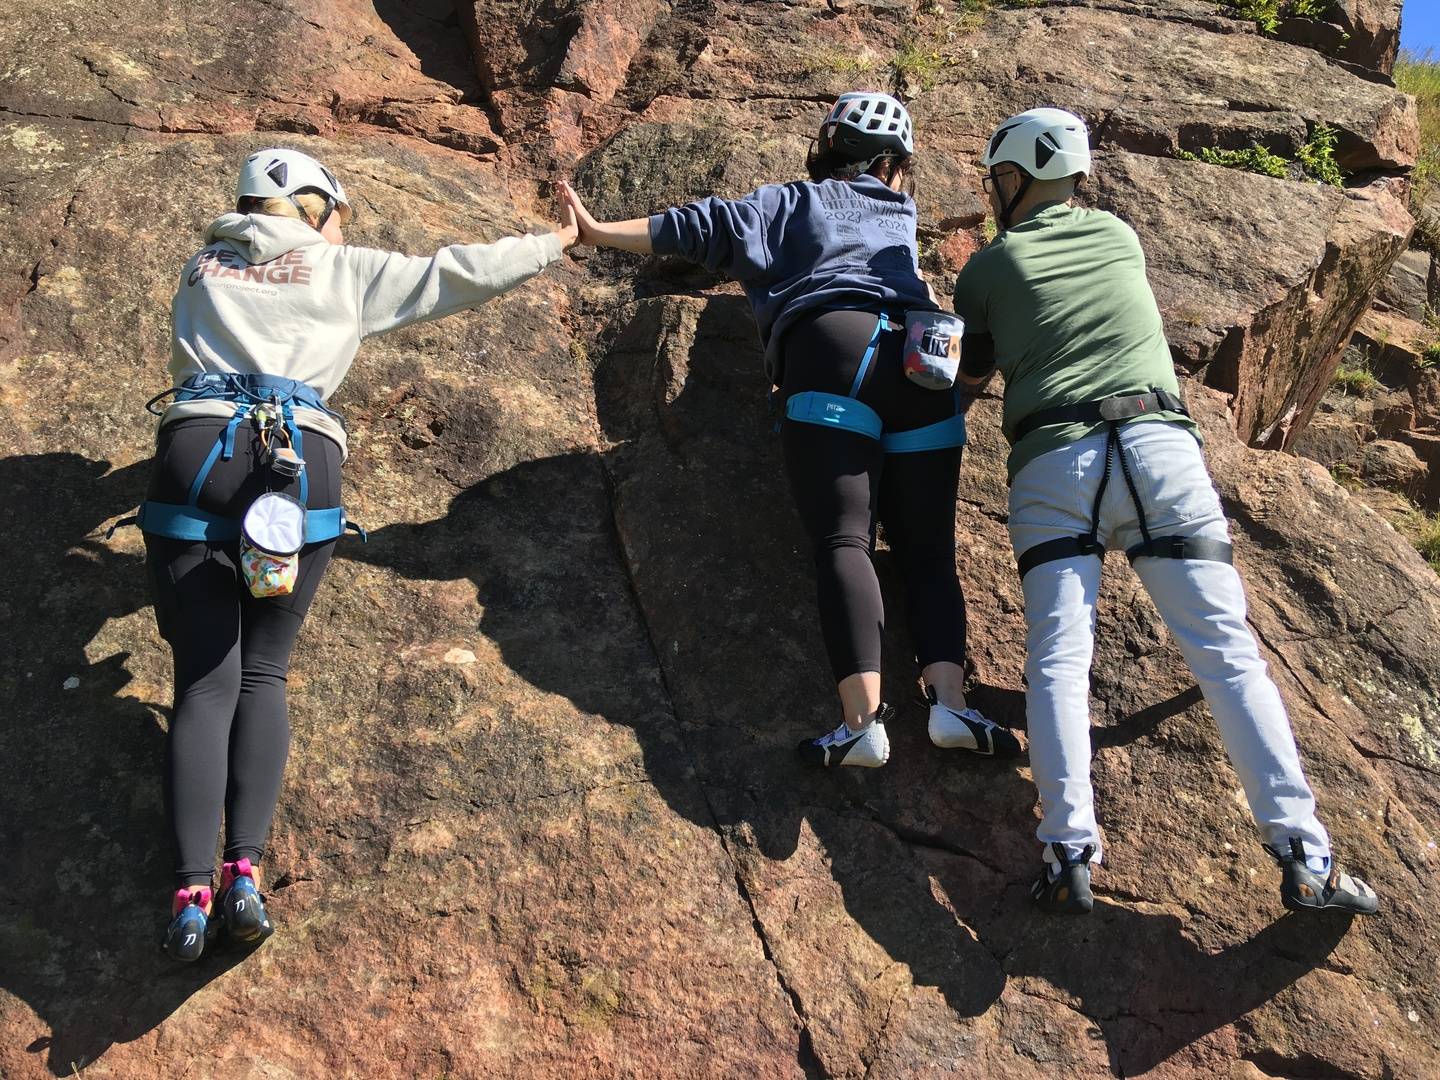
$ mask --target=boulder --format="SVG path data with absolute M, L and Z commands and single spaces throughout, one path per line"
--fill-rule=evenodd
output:
M 1388 307 L 1410 319 L 1418 321 L 1423 320 L 1430 302 L 1428 289 L 1431 271 L 1432 257 L 1428 251 L 1410 250 L 1402 253 L 1392 266 L 1390 272 L 1381 287 L 1378 299 Z
M 1409 444 L 1381 438 L 1366 445 L 1361 457 L 1360 476 L 1368 483 L 1385 488 L 1414 499 L 1420 497 L 1427 489 L 1430 469 L 1426 462 L 1421 460 Z

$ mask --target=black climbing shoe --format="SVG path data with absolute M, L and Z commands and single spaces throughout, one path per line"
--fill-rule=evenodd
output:
M 1020 741 L 1012 731 L 992 721 L 974 708 L 955 710 L 940 703 L 934 689 L 927 688 L 927 698 L 930 704 L 928 724 L 928 733 L 933 744 L 941 748 L 959 748 L 978 755 L 1000 758 L 1018 757 L 1022 752 Z
M 1063 843 L 1052 843 L 1051 847 L 1058 860 L 1058 874 L 1051 875 L 1052 863 L 1043 863 L 1040 875 L 1032 887 L 1032 897 L 1042 909 L 1052 913 L 1079 914 L 1089 913 L 1093 907 L 1093 897 L 1091 892 L 1089 863 L 1095 852 L 1095 845 L 1086 845 L 1078 859 L 1071 860 Z
M 839 766 L 880 767 L 888 761 L 890 750 L 885 724 L 895 714 L 892 707 L 882 703 L 877 710 L 874 720 L 858 732 L 850 729 L 843 721 L 839 727 L 817 738 L 802 740 L 797 747 L 798 756 L 808 763 L 824 766 Z
M 273 934 L 274 928 L 265 909 L 263 899 L 256 885 L 250 860 L 243 859 L 223 864 L 221 886 L 218 903 L 228 939 L 233 943 L 245 947 L 256 947 Z
M 186 886 L 175 892 L 172 903 L 172 920 L 161 943 L 163 951 L 175 960 L 188 963 L 198 960 L 207 948 L 214 943 L 219 922 L 213 917 L 213 895 L 210 887 Z M 206 908 L 212 908 L 211 914 L 207 914 Z
M 1296 836 L 1289 839 L 1289 853 L 1284 855 L 1268 845 L 1262 845 L 1278 862 L 1282 870 L 1281 897 L 1284 907 L 1293 911 L 1338 910 L 1361 915 L 1375 914 L 1378 909 L 1378 897 L 1367 883 L 1340 871 L 1338 864 L 1331 860 L 1328 874 L 1311 870 L 1307 864 L 1303 841 Z

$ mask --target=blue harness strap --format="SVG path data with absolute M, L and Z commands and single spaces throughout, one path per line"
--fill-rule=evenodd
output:
M 190 542 L 226 542 L 239 539 L 241 522 L 191 506 L 147 501 L 141 505 L 135 521 L 144 532 Z M 337 539 L 347 531 L 355 531 L 364 542 L 368 542 L 368 533 L 360 526 L 346 519 L 343 507 L 307 510 L 305 520 L 305 544 L 315 544 Z
M 964 445 L 968 441 L 964 416 L 958 413 L 950 418 L 925 427 L 899 432 L 887 432 L 880 438 L 885 453 L 911 453 L 928 451 Z
M 794 421 L 841 429 L 877 440 L 881 439 L 882 419 L 872 408 L 853 398 L 816 391 L 806 391 L 792 395 L 786 403 L 786 417 Z
M 191 542 L 224 542 L 238 538 L 240 530 L 239 521 L 202 510 L 195 506 L 147 501 L 141 504 L 135 521 L 143 532 Z
M 849 392 L 849 397 L 856 398 L 861 388 L 866 375 L 877 351 L 881 335 L 889 329 L 887 313 L 882 312 L 879 316 L 875 329 L 860 362 Z

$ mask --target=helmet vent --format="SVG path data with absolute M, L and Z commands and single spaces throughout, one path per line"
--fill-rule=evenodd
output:
M 992 138 L 989 148 L 989 156 L 994 157 L 997 153 L 1007 134 L 1019 125 L 1013 125 L 1000 129 Z
M 1054 155 L 1057 149 L 1043 137 L 1036 137 L 1034 146 L 1035 164 L 1037 168 L 1043 168 Z
M 288 173 L 288 168 L 286 163 L 282 161 L 277 161 L 270 166 L 266 171 L 266 175 L 279 187 L 283 188 L 286 184 Z

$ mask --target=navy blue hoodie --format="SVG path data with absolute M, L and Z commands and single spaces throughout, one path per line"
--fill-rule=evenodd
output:
M 711 197 L 651 216 L 648 225 L 655 253 L 677 255 L 739 280 L 750 300 L 765 350 L 767 375 L 778 384 L 782 376 L 778 350 L 785 331 L 802 313 L 828 309 L 882 310 L 902 320 L 905 309 L 938 310 L 917 270 L 916 207 L 909 195 L 895 191 L 868 174 L 853 181 L 796 182 L 762 187 L 737 201 Z

